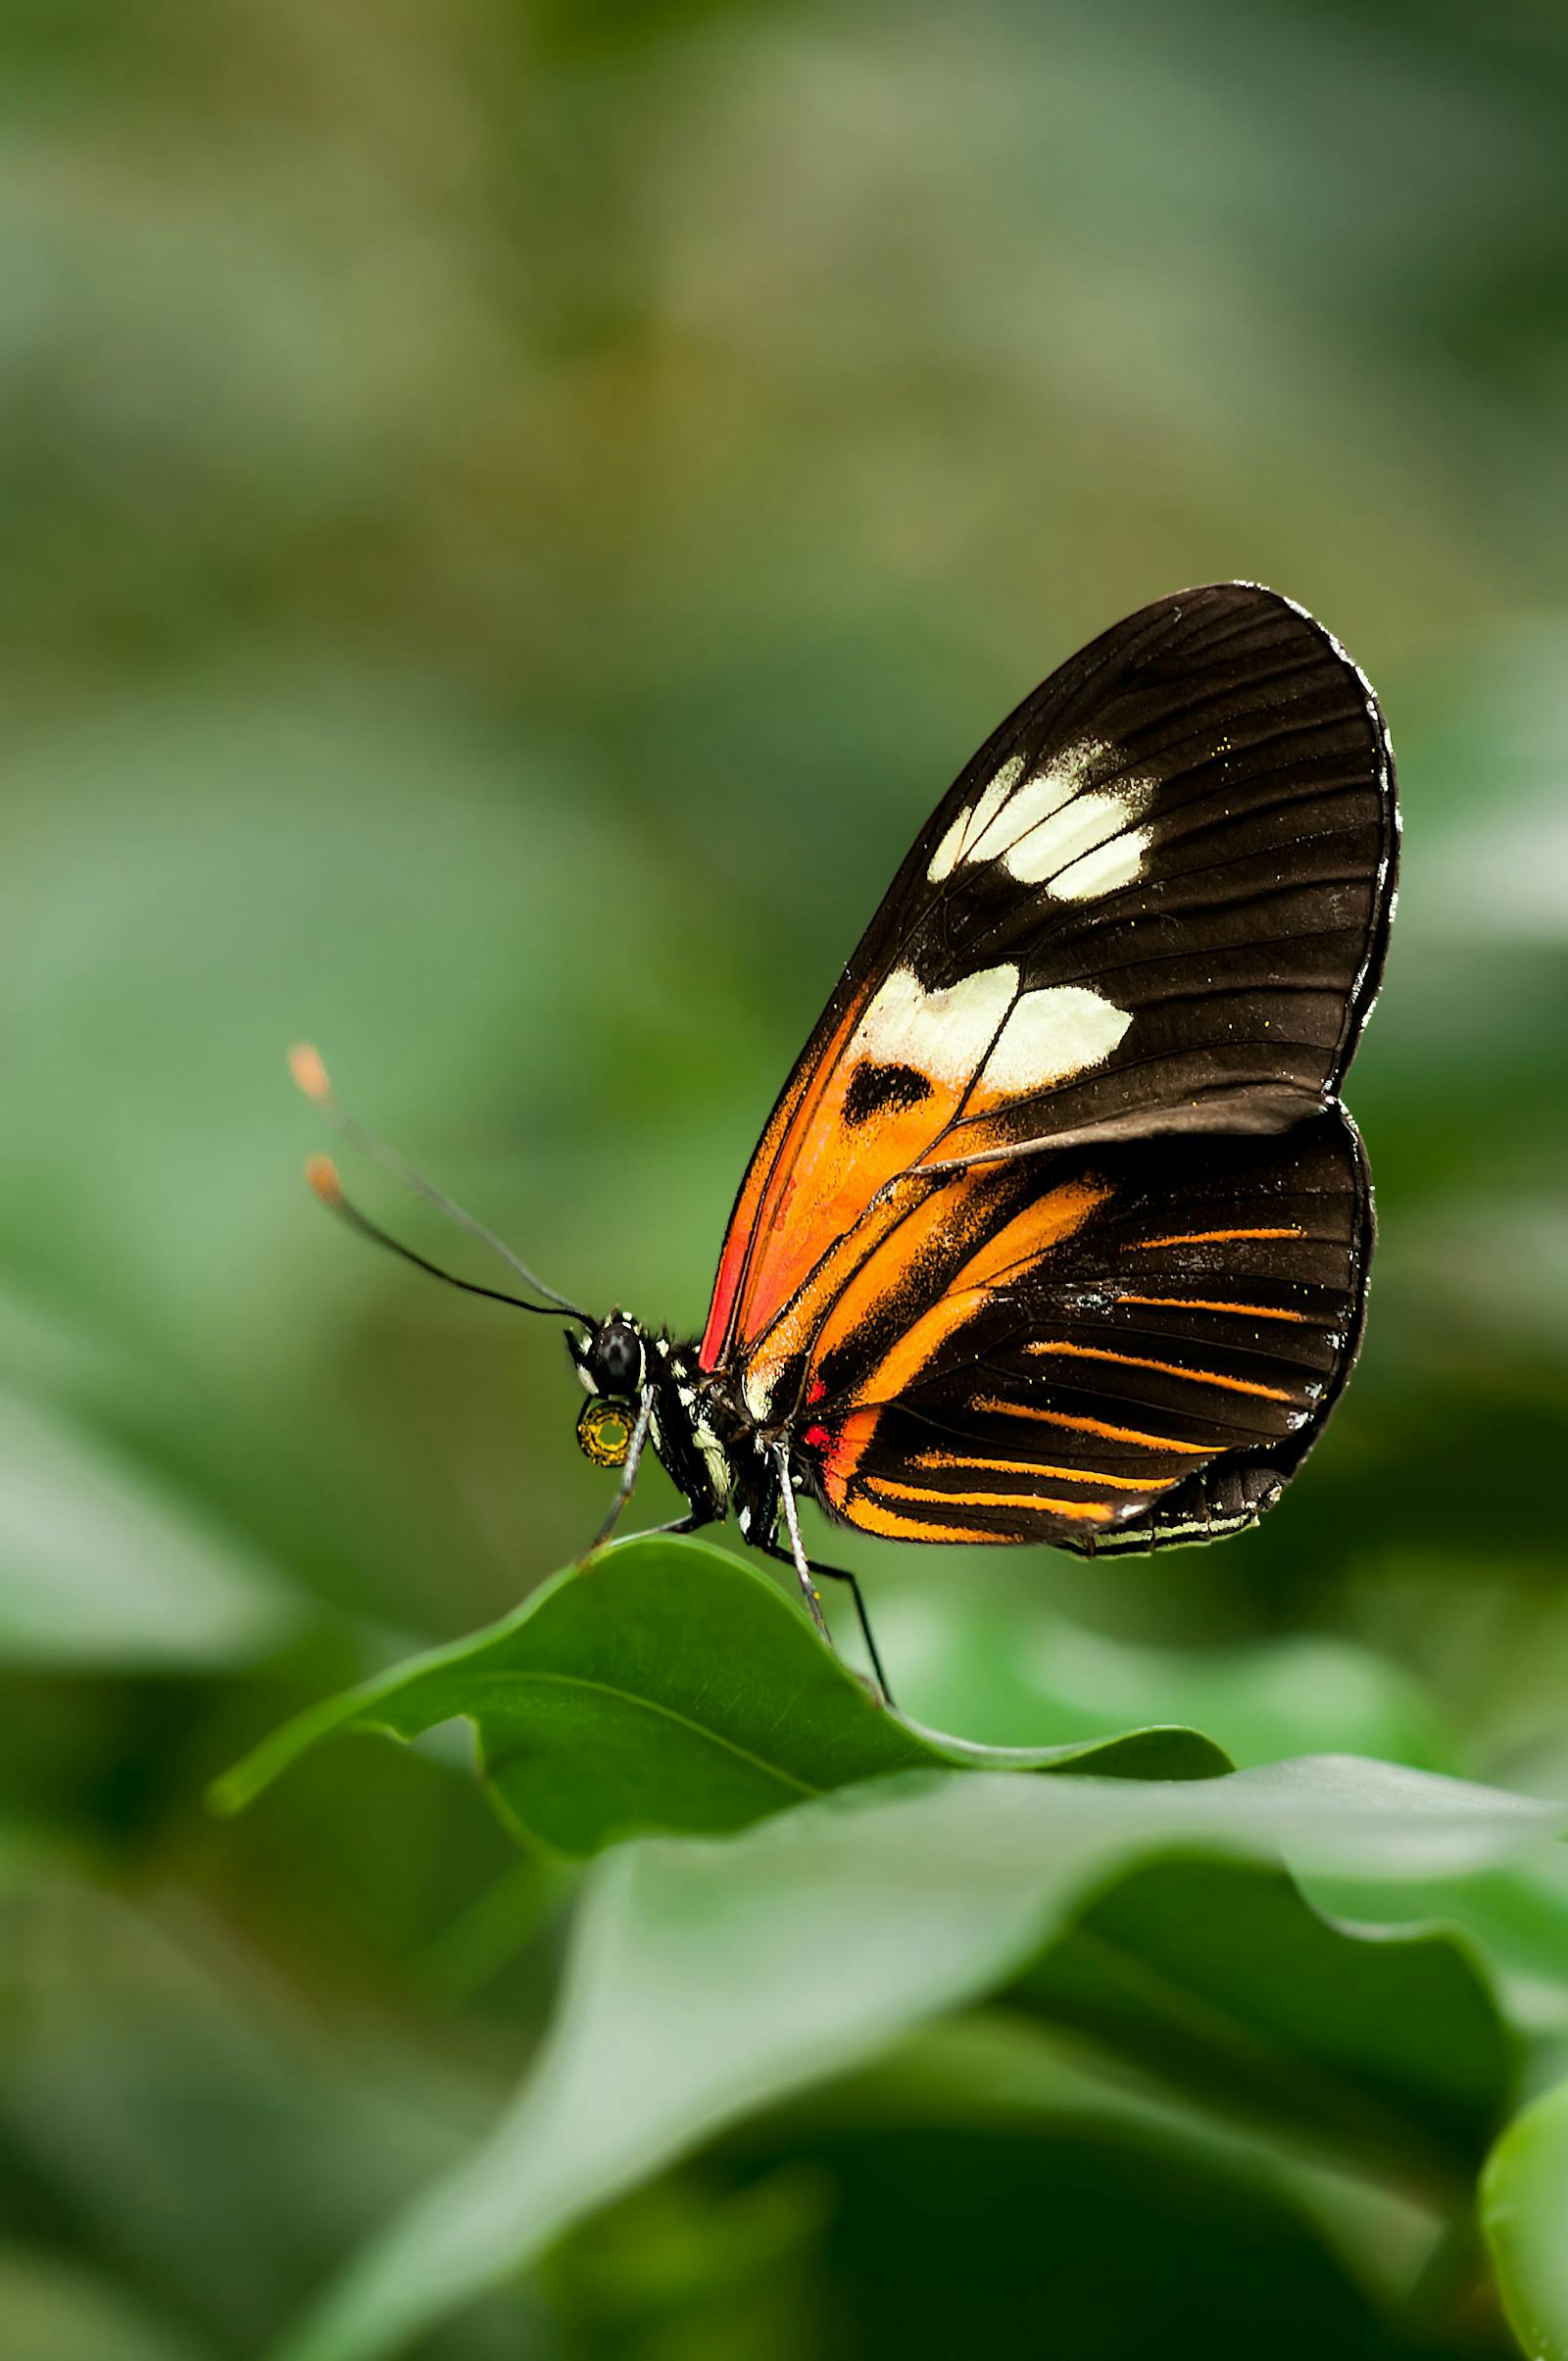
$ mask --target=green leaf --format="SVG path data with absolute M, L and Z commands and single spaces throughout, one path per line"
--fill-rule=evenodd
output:
M 1301 1870 L 1392 1876 L 1460 1873 L 1520 1854 L 1562 1825 L 1562 1812 L 1534 1800 L 1383 1765 L 1328 1758 L 1181 1784 L 934 1774 L 859 1787 L 774 1817 L 727 1841 L 659 1841 L 628 1847 L 598 1866 L 587 1883 L 560 2015 L 528 2086 L 480 2150 L 379 2239 L 283 2353 L 282 2361 L 371 2361 L 529 2261 L 573 2222 L 743 2115 L 875 2054 L 911 2027 L 1016 1978 L 1087 1893 L 1123 1867 L 1175 1849 L 1286 1857 Z
M 1417 2179 L 1449 2198 L 1467 2187 L 1495 2129 L 1513 2080 L 1513 2048 L 1492 1996 L 1463 1951 L 1446 1936 L 1421 1934 L 1382 1941 L 1350 1936 L 1310 1907 L 1287 1874 L 1256 1862 L 1168 1858 L 1141 1867 L 1088 1903 L 1013 1990 L 1012 2000 L 1227 2116 L 1288 2132 Z
M 1313 1904 L 1336 1918 L 1388 1927 L 1420 1922 L 1462 1935 L 1504 1992 L 1511 2020 L 1534 2036 L 1568 2032 L 1568 1855 L 1558 1847 L 1537 1861 L 1432 1884 L 1372 1885 L 1343 1880 L 1311 1881 Z
M 245 1662 L 275 1647 L 299 1627 L 299 1607 L 249 1544 L 61 1408 L 0 1389 L 0 1661 L 73 1669 L 161 1666 L 180 1669 Z
M 1500 2139 L 1483 2174 L 1481 2196 L 1482 2219 L 1508 2317 L 1530 2361 L 1568 2361 L 1568 2085 L 1565 2081 L 1524 2110 Z
M 809 2088 L 708 2145 L 686 2173 L 710 2171 L 713 2159 L 807 2151 L 821 2132 L 947 2127 L 1058 2140 L 1087 2125 L 1105 2135 L 1155 2136 L 1176 2141 L 1187 2158 L 1213 2160 L 1273 2184 L 1283 2200 L 1311 2220 L 1368 2288 L 1378 2288 L 1389 2305 L 1403 2305 L 1432 2252 L 1446 2207 L 1429 2182 L 1413 2182 L 1405 2170 L 1380 2182 L 1368 2170 L 1368 2158 L 1303 2144 L 1288 2124 L 1225 2103 L 1222 2093 L 1195 2081 L 1190 2094 L 1169 2073 L 1145 2074 L 1132 2058 L 1101 2050 L 1016 2004 L 1015 1992 L 1005 1988 L 993 1999 L 917 2027 L 877 2056 L 824 2086 Z M 563 2243 L 594 2236 L 599 2215 Z M 1463 2211 L 1469 2212 L 1474 2181 L 1463 2191 Z M 1353 1942 L 1346 1946 L 1351 1959 L 1366 1955 Z M 1070 1942 L 1070 1926 L 1054 1939 L 1057 1945 Z M 666 2174 L 650 2186 L 669 2186 Z
M 20 2361 L 204 2361 L 213 2348 L 168 2319 L 156 2315 L 139 2290 L 102 2275 L 76 2260 L 9 2243 L 0 2245 L 0 2317 L 5 2323 L 8 2351 Z
M 1390 2361 L 1389 2321 L 1376 2289 L 1299 2202 L 1292 2177 L 1269 2158 L 1194 2142 L 1153 2122 L 1104 2121 L 1082 2102 L 1046 2125 L 804 2121 L 774 2113 L 590 2221 L 550 2257 L 545 2282 L 569 2353 L 614 2354 L 618 2361 L 665 2361 L 672 2354 L 777 2358 L 821 2353 L 871 2361 L 951 2361 L 956 2353 L 1125 2361 L 1131 2356 L 1200 2353 L 1203 2361 L 1257 2361 L 1263 2320 L 1270 2361 Z M 1436 2361 L 1430 2346 L 1399 2339 L 1400 2361 Z
M 816 1635 L 777 1582 L 727 1553 L 695 1541 L 631 1541 L 555 1578 L 507 1620 L 318 1705 L 275 1733 L 217 1785 L 213 1799 L 224 1811 L 242 1807 L 307 1748 L 337 1730 L 374 1728 L 406 1740 L 459 1715 L 476 1723 L 485 1776 L 513 1825 L 565 1854 L 588 1854 L 630 1836 L 658 1831 L 723 1834 L 832 1790 L 900 1771 L 956 1768 L 1060 1771 L 1159 1780 L 1200 1779 L 1229 1769 L 1228 1758 L 1196 1731 L 1154 1727 L 1104 1740 L 1026 1749 L 984 1748 L 926 1732 L 885 1709 Z

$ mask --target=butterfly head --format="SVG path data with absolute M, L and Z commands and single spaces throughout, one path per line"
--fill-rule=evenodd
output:
M 633 1422 L 632 1404 L 646 1381 L 648 1352 L 641 1324 L 621 1313 L 617 1307 L 604 1320 L 580 1334 L 567 1330 L 566 1343 L 580 1381 L 591 1398 L 578 1419 L 577 1434 L 580 1450 L 598 1466 L 618 1466 L 625 1460 Z
M 567 1348 L 581 1382 L 589 1393 L 621 1400 L 635 1399 L 646 1380 L 648 1356 L 645 1335 L 640 1323 L 615 1309 L 604 1320 L 582 1334 L 566 1331 Z

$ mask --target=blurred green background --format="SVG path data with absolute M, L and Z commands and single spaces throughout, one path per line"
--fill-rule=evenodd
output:
M 514 1855 L 452 1746 L 333 1748 L 236 1826 L 207 1819 L 202 1783 L 293 1704 L 504 1610 L 584 1543 L 605 1494 L 571 1440 L 578 1395 L 554 1329 L 440 1291 L 339 1234 L 298 1183 L 320 1130 L 286 1082 L 285 1045 L 317 1039 L 350 1102 L 570 1293 L 696 1329 L 736 1179 L 780 1080 L 914 828 L 1003 712 L 1083 639 L 1161 591 L 1235 574 L 1288 589 L 1348 642 L 1382 693 L 1402 769 L 1407 865 L 1388 984 L 1348 1094 L 1371 1147 L 1383 1231 L 1363 1365 L 1311 1468 L 1255 1536 L 1150 1565 L 857 1548 L 905 1702 L 932 1723 L 1001 1743 L 1193 1717 L 1246 1760 L 1344 1746 L 1559 1794 L 1568 1786 L 1568 17 L 1561 9 L 1175 0 L 869 8 L 606 0 L 8 0 L 0 11 L 4 1178 L 0 1213 L 0 2323 L 5 2361 L 217 2361 L 263 2352 L 358 2238 L 489 2123 L 549 2012 L 570 1878 Z M 654 2188 L 599 2251 L 428 2339 L 432 2359 L 831 2350 L 832 2270 L 778 2290 L 835 2189 L 863 2256 L 894 2232 L 912 2150 L 807 2157 L 773 2125 L 715 2222 L 685 2182 Z M 363 1195 L 425 1249 L 488 1274 L 371 1177 Z M 1123 2162 L 1100 2155 L 1074 2240 L 1129 2202 Z M 1065 2170 L 1040 2141 L 1005 2202 Z M 1148 2233 L 1174 2259 L 1195 2245 L 1173 2214 Z M 934 2161 L 972 2187 L 995 2165 L 978 2152 Z

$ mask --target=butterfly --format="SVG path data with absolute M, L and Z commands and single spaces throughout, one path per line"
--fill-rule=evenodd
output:
M 687 1501 L 671 1531 L 692 1531 L 733 1513 L 747 1542 L 795 1568 L 805 1604 L 825 1636 L 817 1578 L 849 1583 L 878 1678 L 887 1686 L 855 1577 L 808 1556 L 800 1526 L 802 1497 L 848 1528 L 907 1543 L 1047 1544 L 1090 1555 L 1208 1540 L 1249 1527 L 1276 1500 L 1320 1435 L 1358 1353 L 1375 1229 L 1368 1163 L 1339 1091 L 1380 983 L 1396 896 L 1398 827 L 1392 747 L 1372 687 L 1337 640 L 1295 602 L 1251 583 L 1221 583 L 1156 600 L 1102 634 L 1023 700 L 972 758 L 916 839 L 788 1077 L 738 1190 L 702 1336 L 683 1343 L 616 1309 L 598 1320 L 538 1281 L 498 1240 L 355 1125 L 361 1143 L 490 1245 L 571 1323 L 566 1344 L 588 1398 L 577 1426 L 582 1450 L 621 1479 L 599 1541 L 610 1538 L 650 1445 Z M 310 1168 L 326 1203 L 428 1270 L 350 1205 L 328 1159 Z M 318 1101 L 332 1104 L 319 1058 L 296 1051 L 295 1075 Z

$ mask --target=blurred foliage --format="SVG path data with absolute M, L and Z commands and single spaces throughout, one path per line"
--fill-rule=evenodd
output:
M 1350 1091 L 1377 1170 L 1383 1238 L 1362 1369 L 1304 1477 L 1253 1537 L 1144 1565 L 857 1547 L 904 1700 L 920 1719 L 989 1745 L 1052 1744 L 1191 1718 L 1249 1763 L 1344 1746 L 1548 1796 L 1568 1790 L 1568 1603 L 1556 1485 L 1568 1423 L 1568 698 L 1560 650 L 1568 591 L 1568 17 L 1441 0 L 1191 0 L 837 10 L 758 0 L 215 0 L 0 4 L 0 670 L 7 704 L 0 989 L 8 1117 L 0 1196 L 0 2311 L 7 2361 L 220 2361 L 268 2352 L 378 2229 L 477 2152 L 577 1972 L 571 1878 L 507 1842 L 450 1739 L 322 1749 L 239 1823 L 209 1820 L 203 1786 L 288 1712 L 508 1611 L 595 1529 L 604 1485 L 572 1448 L 577 1395 L 554 1332 L 429 1287 L 332 1232 L 296 1179 L 317 1133 L 282 1073 L 289 1040 L 319 1039 L 352 1103 L 571 1292 L 695 1328 L 736 1177 L 780 1077 L 916 824 L 1003 711 L 1090 633 L 1166 588 L 1235 574 L 1288 588 L 1348 642 L 1383 693 L 1402 765 L 1408 855 L 1391 976 Z M 713 2136 L 417 2344 L 420 2361 L 601 2355 L 662 2361 L 945 2346 L 975 2324 L 997 2353 L 1280 2350 L 1496 2355 L 1509 2347 L 1469 2226 L 1386 2171 L 1345 2179 L 1166 2096 L 1141 2113 L 1041 2022 L 1025 2057 L 966 2016 Z M 1505 2005 L 1531 2092 L 1568 2066 L 1568 1888 L 1534 1857 L 1310 1886 L 1362 1924 L 1443 1917 Z M 1487 2198 L 1509 2309 L 1541 2351 L 1568 2349 L 1530 2272 L 1568 2197 L 1551 2099 L 1498 2152 Z M 746 1968 L 715 1931 L 702 1972 L 733 2002 Z

